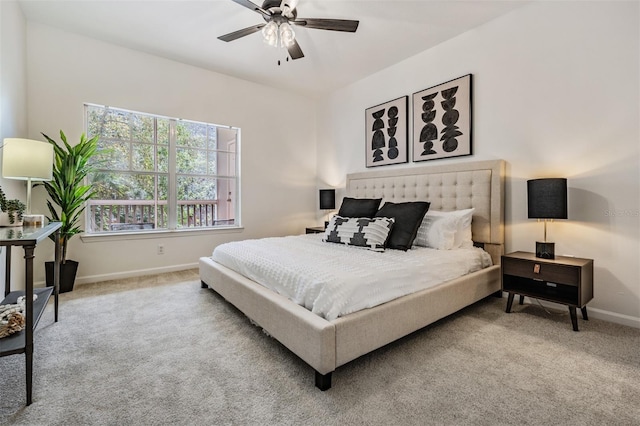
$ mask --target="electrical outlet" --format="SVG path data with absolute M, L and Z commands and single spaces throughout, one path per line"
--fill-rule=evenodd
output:
M 160 255 L 164 254 L 165 252 L 165 248 L 163 244 L 158 244 L 157 247 L 157 254 Z

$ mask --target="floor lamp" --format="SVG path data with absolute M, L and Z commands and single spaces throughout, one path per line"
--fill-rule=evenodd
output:
M 26 226 L 41 226 L 44 222 L 44 215 L 33 215 L 31 209 L 31 194 L 33 181 L 48 181 L 52 179 L 53 161 L 54 150 L 52 145 L 47 142 L 17 138 L 5 138 L 3 146 L 2 173 L 2 177 L 10 179 L 23 180 L 27 180 L 27 193 L 26 214 L 23 215 L 23 221 Z

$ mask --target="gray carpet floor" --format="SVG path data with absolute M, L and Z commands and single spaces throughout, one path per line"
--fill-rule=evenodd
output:
M 51 301 L 36 331 L 33 405 L 24 407 L 24 355 L 0 358 L 0 421 L 4 424 L 47 425 L 260 425 L 264 424 L 301 425 L 542 425 L 553 424 L 608 425 L 640 425 L 640 330 L 596 320 L 580 321 L 581 332 L 572 332 L 568 312 L 547 311 L 536 304 L 516 305 L 512 314 L 504 314 L 506 299 L 489 298 L 413 334 L 339 368 L 333 375 L 333 387 L 325 393 L 314 388 L 312 369 L 209 289 L 201 289 L 196 270 L 79 286 L 71 293 L 61 294 L 60 321 L 54 324 Z

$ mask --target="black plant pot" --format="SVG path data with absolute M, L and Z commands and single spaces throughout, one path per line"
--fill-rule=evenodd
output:
M 62 293 L 68 292 L 73 290 L 77 271 L 79 263 L 76 261 L 68 260 L 64 263 L 61 263 L 60 270 L 59 292 Z M 54 261 L 45 262 L 46 282 L 46 286 L 53 286 L 54 282 L 54 276 L 53 272 L 54 266 Z

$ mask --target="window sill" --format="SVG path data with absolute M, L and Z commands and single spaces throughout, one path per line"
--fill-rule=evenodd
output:
M 245 229 L 241 226 L 206 228 L 191 228 L 176 230 L 159 230 L 139 232 L 135 231 L 121 232 L 98 233 L 92 234 L 84 233 L 80 235 L 81 240 L 85 243 L 130 240 L 154 239 L 159 238 L 176 238 L 197 236 L 201 235 L 242 233 Z

